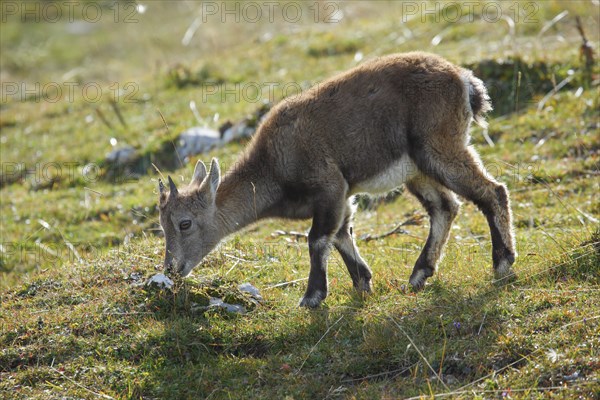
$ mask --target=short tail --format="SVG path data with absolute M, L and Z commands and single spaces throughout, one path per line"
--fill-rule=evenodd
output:
M 464 70 L 463 77 L 465 84 L 468 89 L 468 100 L 473 116 L 474 121 L 479 125 L 485 129 L 488 125 L 485 119 L 485 114 L 492 110 L 491 100 L 484 84 L 480 79 L 474 76 L 472 72 L 468 70 Z

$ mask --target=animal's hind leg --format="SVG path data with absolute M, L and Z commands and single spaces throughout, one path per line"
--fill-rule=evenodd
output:
M 424 285 L 427 278 L 433 275 L 436 269 L 437 264 L 441 257 L 444 245 L 447 241 L 452 222 L 456 216 L 459 209 L 460 204 L 453 193 L 432 179 L 423 175 L 419 175 L 406 183 L 407 188 L 420 202 L 424 206 L 428 213 L 430 218 L 430 228 L 428 238 L 424 247 L 419 257 L 416 262 L 409 281 L 415 290 L 421 289 Z
M 512 216 L 510 208 L 508 192 L 505 186 L 497 182 L 486 173 L 475 151 L 468 147 L 458 146 L 451 148 L 454 143 L 448 143 L 444 151 L 427 149 L 420 153 L 415 159 L 420 169 L 436 179 L 449 189 L 473 202 L 486 216 L 490 229 L 493 249 L 492 254 L 494 270 L 496 279 L 504 279 L 514 276 L 511 267 L 515 260 L 516 255 L 512 225 Z
M 346 206 L 344 220 L 334 239 L 334 245 L 340 254 L 347 268 L 352 279 L 353 286 L 359 291 L 371 292 L 371 282 L 372 272 L 366 263 L 360 255 L 354 240 L 351 223 L 352 223 L 353 208 L 349 201 Z

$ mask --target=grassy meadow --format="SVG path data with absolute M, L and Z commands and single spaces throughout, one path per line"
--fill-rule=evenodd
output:
M 258 2 L 83 1 L 68 7 L 60 2 L 1 2 L 0 53 L 0 399 L 358 399 L 437 398 L 600 399 L 600 75 L 600 5 L 599 1 L 425 2 L 376 1 Z M 493 285 L 489 231 L 485 218 L 473 205 L 464 201 L 437 273 L 417 295 L 407 287 L 409 275 L 428 234 L 428 216 L 411 195 L 361 200 L 354 227 L 361 253 L 373 270 L 373 294 L 363 297 L 355 293 L 342 259 L 333 251 L 329 265 L 330 296 L 316 311 L 298 308 L 310 266 L 305 233 L 311 221 L 266 220 L 232 236 L 186 279 L 176 280 L 172 291 L 144 286 L 146 279 L 162 270 L 164 242 L 158 222 L 158 170 L 182 185 L 190 179 L 196 159 L 219 158 L 223 170 L 232 165 L 248 139 L 239 140 L 201 155 L 182 160 L 174 151 L 177 136 L 187 128 L 204 124 L 215 129 L 228 120 L 234 123 L 255 114 L 257 109 L 376 56 L 415 50 L 431 51 L 472 69 L 487 83 L 495 109 L 488 117 L 488 131 L 473 125 L 471 138 L 490 174 L 509 186 L 517 241 L 516 281 L 503 286 Z M 105 154 L 128 145 L 141 155 L 136 168 L 111 170 Z M 246 315 L 206 307 L 211 296 L 247 307 Z M 264 300 L 258 304 L 237 288 L 247 281 L 258 288 Z M 575 17 L 579 17 L 593 58 L 586 58 Z M 189 105 L 194 100 L 202 120 L 198 121 Z M 384 235 L 406 221 L 397 233 Z

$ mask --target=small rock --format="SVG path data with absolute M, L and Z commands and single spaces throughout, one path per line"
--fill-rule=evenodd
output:
M 573 374 L 569 375 L 562 376 L 565 381 L 573 381 L 578 379 L 581 377 L 579 371 L 575 371 Z
M 209 301 L 209 309 L 210 307 L 217 308 L 223 308 L 229 312 L 242 314 L 246 314 L 247 313 L 246 308 L 240 305 L 225 303 L 222 299 L 218 298 L 211 297 Z
M 193 127 L 188 129 L 179 135 L 177 142 L 177 154 L 183 159 L 187 158 L 191 156 L 204 153 L 209 151 L 220 144 L 221 140 L 221 135 L 219 131 L 204 127 Z
M 258 288 L 247 282 L 247 283 L 240 284 L 238 287 L 239 291 L 246 292 L 254 296 L 261 296 Z
M 125 147 L 119 148 L 112 151 L 106 155 L 105 160 L 110 163 L 117 165 L 123 165 L 133 161 L 136 157 L 136 153 L 135 149 L 131 146 L 127 146 Z
M 155 285 L 159 288 L 164 289 L 170 289 L 173 287 L 174 283 L 172 280 L 165 275 L 161 273 L 158 273 L 150 278 L 145 285 L 150 286 Z

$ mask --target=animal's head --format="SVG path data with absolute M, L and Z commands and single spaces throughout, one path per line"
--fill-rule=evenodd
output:
M 169 191 L 167 192 L 161 180 L 159 180 L 159 201 L 160 223 L 164 233 L 166 244 L 164 267 L 166 271 L 178 273 L 182 276 L 187 276 L 195 266 L 199 264 L 206 255 L 217 246 L 221 238 L 221 233 L 217 219 L 216 194 L 220 181 L 220 168 L 217 160 L 213 158 L 209 173 L 203 162 L 199 161 L 196 165 L 192 179 L 188 186 L 179 191 L 172 179 L 168 176 Z

